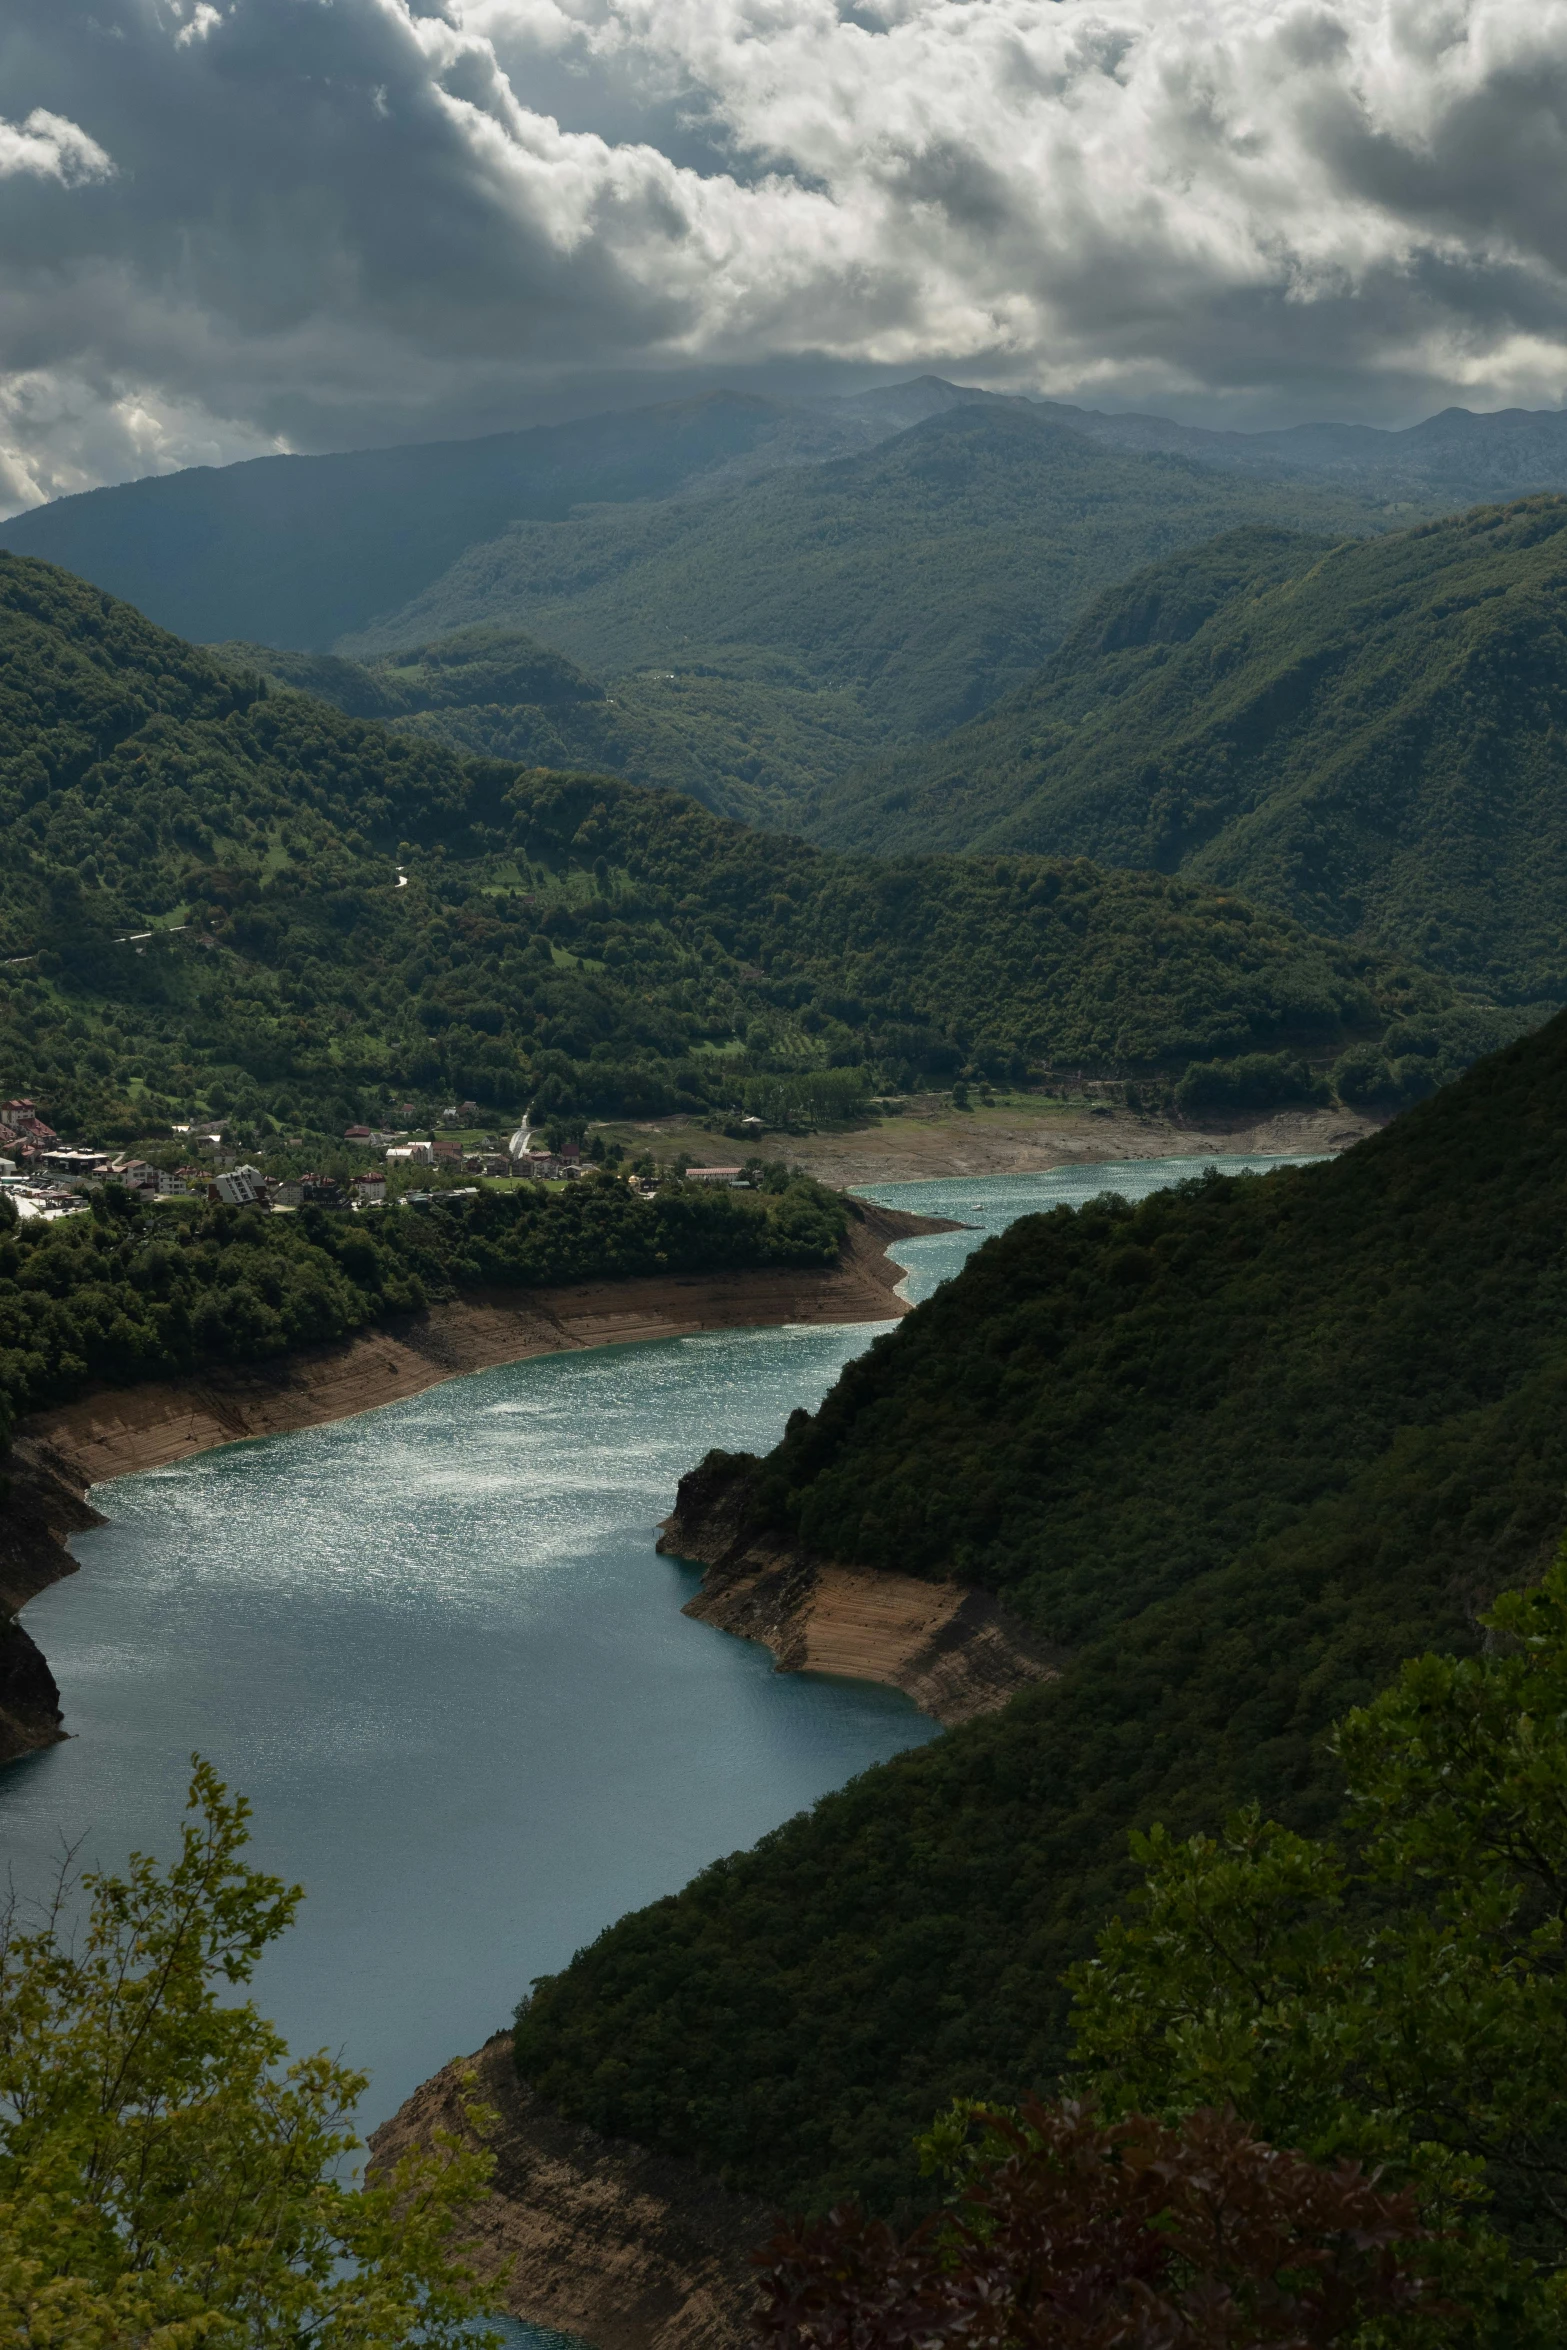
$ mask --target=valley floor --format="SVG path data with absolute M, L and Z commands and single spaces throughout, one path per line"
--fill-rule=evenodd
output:
M 741 1145 L 680 1118 L 607 1124 L 598 1130 L 635 1152 L 652 1149 L 664 1157 L 683 1147 L 694 1160 L 716 1164 L 752 1148 L 784 1158 L 834 1187 L 1040 1171 L 1062 1166 L 1165 1157 L 1208 1157 L 1238 1153 L 1291 1155 L 1342 1152 L 1386 1121 L 1349 1111 L 1304 1109 L 1242 1114 L 1197 1125 L 1079 1102 L 1042 1101 L 1023 1094 L 968 1113 L 955 1112 L 945 1099 L 860 1129 L 789 1137 L 768 1135 L 757 1145 Z

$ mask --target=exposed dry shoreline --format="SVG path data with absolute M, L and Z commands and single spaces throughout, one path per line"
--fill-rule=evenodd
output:
M 702 1465 L 681 1480 L 675 1510 L 662 1526 L 657 1549 L 705 1566 L 703 1588 L 682 1612 L 770 1648 L 779 1671 L 817 1671 L 897 1686 L 925 1713 L 949 1726 L 995 1709 L 1030 1682 L 1056 1676 L 1066 1654 L 1045 1644 L 987 1593 L 962 1585 L 842 1565 L 747 1529 L 747 1477 L 724 1464 Z
M 1297 1109 L 1207 1116 L 1200 1125 L 1128 1110 L 1117 1102 L 1045 1103 L 1026 1096 L 968 1112 L 955 1112 L 946 1097 L 929 1097 L 872 1126 L 790 1138 L 790 1160 L 828 1185 L 839 1188 L 938 1179 L 1041 1172 L 1057 1168 L 1163 1157 L 1186 1157 L 1198 1162 L 1226 1154 L 1283 1156 L 1342 1152 L 1386 1122 L 1386 1116 L 1338 1109 Z M 688 1147 L 696 1156 L 713 1150 L 713 1137 L 684 1119 L 604 1123 L 603 1131 L 636 1149 Z
M 744 2315 L 753 2298 L 748 2252 L 769 2234 L 769 2208 L 728 2192 L 684 2162 L 601 2136 L 554 2115 L 514 2073 L 510 2032 L 502 2032 L 472 2058 L 455 2060 L 423 2084 L 370 2139 L 373 2165 L 383 2165 L 443 2131 L 472 2142 L 464 2108 L 476 2099 L 498 2117 L 485 2141 L 496 2158 L 491 2190 L 463 2224 L 462 2239 L 478 2273 L 490 2279 L 505 2271 L 502 2299 L 512 2314 L 535 2324 L 581 2334 L 600 2350 L 741 2350 L 749 2334 Z
M 858 1203 L 837 1263 L 824 1267 L 780 1268 L 594 1282 L 528 1291 L 475 1292 L 413 1318 L 278 1362 L 98 1392 L 25 1421 L 13 1446 L 5 1508 L 0 1514 L 0 1606 L 12 1611 L 75 1568 L 67 1539 L 104 1520 L 85 1497 L 93 1484 L 172 1463 L 224 1444 L 300 1430 L 401 1400 L 452 1377 L 541 1355 L 729 1328 L 886 1321 L 906 1311 L 886 1246 L 900 1236 L 951 1228 L 949 1223 Z M 20 1628 L 0 1641 L 0 1762 L 54 1742 L 62 1735 L 58 1693 L 35 1643 Z

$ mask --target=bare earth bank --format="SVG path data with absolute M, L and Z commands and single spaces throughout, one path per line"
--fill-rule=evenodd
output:
M 772 1649 L 779 1671 L 816 1671 L 881 1682 L 902 1689 L 920 1709 L 948 1726 L 996 1709 L 1028 1682 L 1055 1676 L 1065 1659 L 984 1591 L 824 1560 L 770 1537 L 752 1538 L 745 1530 L 746 1479 L 721 1463 L 700 1465 L 681 1479 L 675 1510 L 661 1528 L 658 1551 L 705 1565 L 703 1588 L 682 1612 Z
M 683 2162 L 600 2136 L 554 2116 L 514 2074 L 510 2032 L 502 2032 L 471 2059 L 456 2060 L 420 2087 L 370 2141 L 373 2166 L 384 2164 L 443 2130 L 471 2139 L 463 2108 L 475 2097 L 498 2117 L 486 2140 L 497 2159 L 492 2188 L 462 2231 L 475 2266 L 488 2279 L 504 2272 L 503 2301 L 515 2316 L 586 2337 L 601 2350 L 739 2350 L 749 2335 L 744 2314 L 751 2298 L 748 2252 L 769 2234 L 768 2207 L 728 2193 Z
M 787 1138 L 788 1158 L 827 1184 L 839 1187 L 985 1175 L 1042 1172 L 1056 1167 L 1172 1156 L 1200 1160 L 1227 1154 L 1287 1155 L 1340 1152 L 1376 1129 L 1386 1119 L 1343 1110 L 1295 1109 L 1211 1117 L 1198 1124 L 1133 1113 L 1118 1105 L 1044 1102 L 1024 1095 L 961 1114 L 944 1099 L 912 1102 L 902 1114 L 861 1129 Z M 684 1120 L 606 1125 L 604 1130 L 635 1148 L 686 1146 L 697 1159 L 719 1158 L 735 1147 Z
M 539 1355 L 734 1327 L 886 1321 L 907 1310 L 894 1292 L 901 1273 L 884 1252 L 898 1236 L 951 1228 L 945 1223 L 859 1203 L 842 1252 L 834 1265 L 585 1283 L 541 1290 L 475 1293 L 393 1326 L 271 1364 L 213 1371 L 187 1379 L 99 1391 L 25 1421 L 14 1444 L 0 1519 L 0 1608 L 12 1611 L 75 1568 L 67 1538 L 104 1520 L 85 1497 L 101 1481 L 177 1461 L 223 1444 L 299 1430 L 403 1399 L 451 1377 Z M 0 1632 L 0 1763 L 62 1737 L 58 1692 L 43 1658 L 24 1629 Z

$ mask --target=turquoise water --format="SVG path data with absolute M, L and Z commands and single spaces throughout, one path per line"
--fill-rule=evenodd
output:
M 171 1848 L 193 1749 L 254 1802 L 254 1859 L 307 1886 L 299 1926 L 266 1960 L 257 1995 L 297 2050 L 328 2046 L 373 2075 L 362 2119 L 372 2128 L 422 2079 L 505 2023 L 519 1994 L 625 1911 L 663 1894 L 865 1768 L 937 1733 L 896 1693 L 819 1676 L 776 1676 L 767 1653 L 681 1616 L 698 1574 L 652 1550 L 680 1474 L 712 1445 L 765 1450 L 796 1405 L 813 1406 L 877 1326 L 727 1332 L 533 1361 L 480 1374 L 329 1428 L 228 1448 L 97 1489 L 110 1523 L 73 1544 L 82 1570 L 29 1605 L 26 1618 L 61 1682 L 71 1741 L 0 1773 L 0 1849 L 23 1891 L 43 1884 L 62 1838 L 81 1841 L 81 1864 Z M 981 1238 L 1036 1207 L 1078 1203 L 1109 1187 L 1135 1197 L 1193 1172 L 1192 1162 L 1158 1160 L 1007 1177 L 874 1187 L 876 1200 L 957 1218 L 972 1229 L 898 1244 L 911 1296 L 927 1295 Z
M 1180 1181 L 1200 1177 L 1209 1166 L 1222 1174 L 1263 1173 L 1285 1166 L 1313 1163 L 1311 1157 L 1217 1155 L 1203 1158 L 1163 1158 L 1062 1167 L 1044 1173 L 953 1178 L 858 1187 L 863 1196 L 885 1205 L 933 1216 L 947 1216 L 973 1229 L 901 1241 L 891 1253 L 907 1270 L 899 1289 L 917 1303 L 957 1270 L 965 1257 L 984 1237 L 1002 1230 L 1022 1215 L 1077 1205 L 1108 1191 L 1134 1202 Z

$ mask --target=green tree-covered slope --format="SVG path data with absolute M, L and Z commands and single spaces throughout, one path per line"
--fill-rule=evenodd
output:
M 742 1193 L 698 1183 L 667 1186 L 649 1201 L 601 1170 L 558 1190 L 536 1185 L 436 1199 L 423 1213 L 386 1210 L 353 1219 L 311 1208 L 289 1217 L 218 1205 L 190 1213 L 143 1207 L 115 1192 L 95 1196 L 92 1215 L 17 1223 L 9 1206 L 0 1207 L 0 1453 L 10 1441 L 14 1421 L 33 1409 L 71 1399 L 90 1385 L 129 1385 L 225 1363 L 254 1362 L 338 1340 L 373 1322 L 409 1314 L 473 1288 L 532 1288 L 565 1282 L 734 1268 L 831 1263 L 853 1211 L 808 1177 L 773 1166 L 758 1189 Z
M 429 587 L 469 548 L 491 540 L 514 518 L 563 518 L 576 507 L 669 498 L 697 486 L 716 488 L 857 453 L 950 408 L 1001 404 L 995 395 L 928 376 L 851 396 L 787 401 L 728 390 L 469 440 L 202 467 L 79 494 L 0 522 L 0 544 L 68 567 L 194 639 L 240 638 L 317 650 L 397 609 Z M 1166 455 L 1262 481 L 1315 484 L 1410 515 L 1567 485 L 1567 426 L 1558 412 L 1445 413 L 1402 432 L 1327 423 L 1274 433 L 1212 431 L 1164 419 L 1037 403 L 1038 413 L 1115 452 Z M 443 625 L 417 628 L 403 643 L 442 632 Z
M 914 738 L 956 725 L 1029 675 L 1095 593 L 1154 558 L 1253 520 L 1342 534 L 1386 526 L 1381 507 L 1357 493 L 1223 475 L 1183 457 L 1104 450 L 1023 401 L 952 406 L 861 456 L 780 471 L 718 495 L 582 511 L 561 522 L 522 521 L 466 554 L 423 594 L 336 649 L 363 658 L 488 620 L 529 630 L 609 682 L 649 667 L 855 692 L 878 734 Z
M 356 716 L 381 718 L 395 729 L 442 741 L 456 752 L 555 768 L 594 768 L 645 786 L 684 790 L 717 812 L 743 821 L 784 825 L 793 809 L 876 747 L 876 733 L 855 694 L 696 672 L 643 672 L 619 679 L 612 696 L 577 666 L 523 631 L 481 622 L 435 641 L 366 662 L 245 643 L 226 643 L 210 648 L 226 665 L 292 685 Z
M 1277 1048 L 1328 1064 L 1347 1041 L 1434 1020 L 1460 1061 L 1485 1048 L 1495 1023 L 1410 965 L 1331 946 L 1226 894 L 1056 858 L 848 860 L 723 820 L 672 793 L 474 759 L 233 671 L 52 566 L 0 555 L 0 810 L 10 850 L 0 874 L 0 1044 L 10 1081 L 77 1126 L 128 1134 L 189 1108 L 330 1127 L 386 1111 L 404 1091 L 603 1113 L 731 1104 L 753 1086 L 836 1084 L 847 1098 L 972 1068 L 1016 1074 L 1030 1061 L 1135 1071 Z
M 941 745 L 890 754 L 818 801 L 811 829 L 839 846 L 1024 847 L 1188 874 L 1272 904 L 1319 930 L 1402 949 L 1516 1000 L 1567 997 L 1567 499 L 1550 496 L 1337 546 L 1273 531 L 1245 531 L 1146 571 L 1102 599 L 1032 684 Z
M 1116 1200 L 1021 1220 L 849 1368 L 816 1416 L 799 1415 L 765 1463 L 713 1455 L 681 1510 L 743 1499 L 756 1526 L 800 1533 L 827 1555 L 982 1583 L 1072 1654 L 1059 1679 L 861 1779 L 672 1897 L 624 1919 L 538 1990 L 517 2031 L 520 2069 L 566 2112 L 792 2203 L 856 2189 L 887 2201 L 916 2191 L 909 2140 L 955 2092 L 1008 2099 L 1051 2082 L 1064 2058 L 1062 1971 L 1129 1886 L 1126 1830 L 1158 1819 L 1185 1833 L 1251 1797 L 1293 1825 L 1322 1824 L 1338 1799 L 1321 1732 L 1420 1648 L 1473 1649 L 1475 1608 L 1499 1587 L 1539 1569 L 1567 1513 L 1567 1239 L 1559 1206 L 1567 1130 L 1567 1018 L 1559 1018 L 1333 1162 L 1256 1178 L 1198 1180 L 1132 1208 Z

